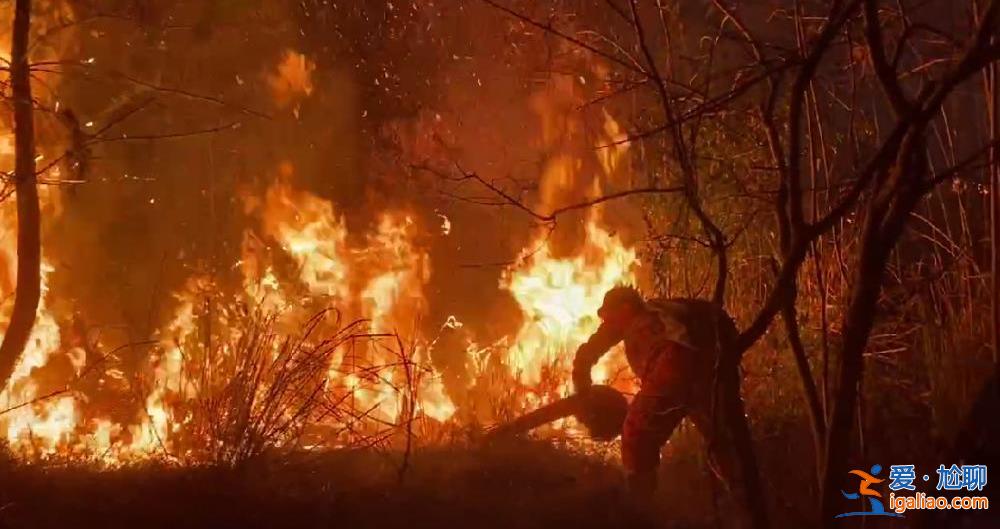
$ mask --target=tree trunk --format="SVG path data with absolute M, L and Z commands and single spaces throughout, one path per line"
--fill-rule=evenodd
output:
M 831 526 L 842 505 L 841 489 L 845 479 L 846 468 L 850 447 L 850 437 L 856 406 L 858 386 L 863 373 L 863 355 L 875 318 L 884 269 L 889 253 L 879 242 L 879 237 L 867 233 L 864 242 L 857 275 L 844 325 L 844 342 L 839 360 L 839 368 L 831 418 L 828 429 L 823 464 L 820 470 L 822 482 L 821 499 L 822 503 L 821 514 L 824 527 Z M 869 223 L 878 223 L 870 218 Z
M 800 379 L 802 384 L 814 442 L 814 455 L 816 466 L 816 477 L 820 475 L 819 470 L 822 466 L 821 462 L 824 451 L 826 428 L 825 418 L 818 391 L 801 336 L 796 309 L 797 287 L 793 286 L 781 310 L 782 317 L 785 323 L 786 333 Z
M 16 283 L 13 312 L 7 329 L 0 344 L 0 389 L 6 385 L 27 343 L 34 324 L 40 296 L 40 210 L 36 183 L 33 112 L 28 56 L 28 39 L 30 26 L 31 0 L 16 0 L 12 42 L 11 81 L 14 103 L 15 163 L 15 190 L 17 209 L 17 264 Z
M 766 499 L 753 445 L 752 433 L 741 396 L 741 377 L 739 368 L 741 355 L 735 354 L 731 351 L 724 351 L 717 371 L 718 409 L 713 412 L 724 422 L 723 427 L 729 431 L 733 444 L 733 449 L 740 476 L 739 483 L 735 484 L 739 500 L 750 517 L 751 525 L 754 529 L 765 529 L 769 527 Z
M 927 162 L 922 139 L 923 130 L 918 128 L 912 131 L 902 147 L 890 180 L 884 184 L 890 191 L 887 195 L 878 194 L 869 209 L 862 238 L 858 266 L 843 329 L 844 342 L 840 356 L 832 413 L 827 431 L 826 452 L 822 471 L 821 510 L 821 522 L 824 527 L 838 527 L 833 517 L 843 510 L 841 491 L 847 476 L 847 466 L 851 443 L 850 437 L 857 407 L 859 387 L 863 376 L 863 354 L 873 328 L 887 262 L 904 229 L 907 219 L 926 191 Z
M 1000 377 L 1000 246 L 997 241 L 1000 236 L 1000 149 L 993 147 L 990 153 L 990 166 L 989 170 L 990 180 L 990 189 L 991 279 L 991 303 L 992 307 L 991 334 L 995 375 Z M 984 94 L 987 101 L 988 116 L 991 142 L 996 142 L 1000 136 L 1000 115 L 998 89 L 1000 66 L 994 61 L 987 70 Z

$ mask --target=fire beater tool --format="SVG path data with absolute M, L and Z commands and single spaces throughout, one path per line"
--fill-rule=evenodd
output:
M 606 385 L 594 385 L 585 393 L 578 393 L 557 400 L 492 429 L 486 436 L 486 440 L 493 440 L 521 435 L 533 429 L 563 418 L 574 416 L 586 426 L 591 436 L 595 439 L 605 441 L 612 440 L 621 434 L 628 406 L 627 400 L 620 392 Z

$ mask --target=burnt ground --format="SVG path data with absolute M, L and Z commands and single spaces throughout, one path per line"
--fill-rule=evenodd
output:
M 182 468 L 152 465 L 102 472 L 77 466 L 14 465 L 0 471 L 0 528 L 165 528 L 386 527 L 505 527 L 639 527 L 650 526 L 624 501 L 618 467 L 544 444 L 527 442 L 486 449 L 425 450 L 415 453 L 401 482 L 399 478 L 400 455 L 363 451 L 343 451 L 253 464 L 237 470 L 214 468 Z
M 270 459 L 235 469 L 208 467 L 185 468 L 151 463 L 107 472 L 79 465 L 29 465 L 0 460 L 0 529 L 45 528 L 336 528 L 614 528 L 727 529 L 747 526 L 738 518 L 740 512 L 724 494 L 714 490 L 702 460 L 683 446 L 668 447 L 661 475 L 661 485 L 654 512 L 639 512 L 625 498 L 618 463 L 578 454 L 543 442 L 518 441 L 485 448 L 456 447 L 417 451 L 400 481 L 401 454 L 358 449 Z M 809 507 L 788 491 L 793 485 L 768 482 L 772 521 L 775 529 L 810 527 Z M 904 520 L 880 520 L 865 526 L 897 529 L 917 527 L 915 517 Z M 1000 527 L 992 517 L 987 525 L 935 521 L 926 527 Z M 863 527 L 862 523 L 843 523 L 844 527 Z

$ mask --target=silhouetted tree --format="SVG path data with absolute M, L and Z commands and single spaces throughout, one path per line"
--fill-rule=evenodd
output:
M 15 160 L 14 182 L 17 207 L 17 263 L 16 284 L 13 311 L 0 347 L 0 388 L 6 384 L 27 344 L 35 321 L 41 291 L 40 278 L 41 253 L 40 230 L 40 212 L 35 163 L 34 124 L 34 108 L 30 79 L 30 65 L 28 56 L 31 13 L 31 0 L 16 0 L 12 39 L 11 86 L 14 110 Z

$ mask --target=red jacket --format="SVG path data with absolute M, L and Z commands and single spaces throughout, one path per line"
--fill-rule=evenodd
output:
M 708 301 L 693 299 L 660 299 L 646 302 L 643 310 L 623 331 L 604 324 L 578 349 L 574 360 L 573 379 L 578 388 L 590 381 L 590 370 L 604 354 L 621 341 L 625 341 L 625 353 L 631 369 L 645 383 L 655 363 L 665 361 L 671 364 L 671 371 L 683 380 L 696 383 L 709 382 L 719 352 L 735 339 L 737 331 L 731 319 L 722 308 Z

